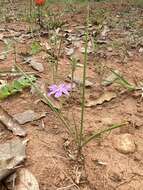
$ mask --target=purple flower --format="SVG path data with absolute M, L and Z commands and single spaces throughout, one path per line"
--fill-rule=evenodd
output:
M 71 84 L 61 84 L 58 86 L 54 84 L 49 87 L 50 91 L 48 94 L 48 96 L 50 96 L 54 94 L 55 99 L 56 98 L 60 98 L 58 97 L 62 96 L 62 94 L 69 95 L 69 91 L 71 90 Z

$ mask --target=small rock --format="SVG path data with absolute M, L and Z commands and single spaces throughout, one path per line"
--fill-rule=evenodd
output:
M 107 126 L 113 125 L 114 122 L 113 121 L 112 117 L 103 117 L 105 118 L 101 118 L 103 119 L 101 120 L 104 125 L 109 125 Z
M 87 53 L 89 54 L 93 52 L 93 49 L 90 47 L 87 48 Z M 82 47 L 80 50 L 81 53 L 85 53 L 85 47 Z
M 139 51 L 139 53 L 143 53 L 143 48 L 140 48 Z
M 114 136 L 113 140 L 113 144 L 114 148 L 118 150 L 119 152 L 124 154 L 133 153 L 135 152 L 136 146 L 132 135 L 130 134 L 125 133 L 127 134 L 118 135 Z
M 108 43 L 106 39 L 97 39 L 96 43 L 101 45 L 106 44 Z
M 70 56 L 74 54 L 74 48 L 65 48 L 65 52 L 67 56 Z
M 60 175 L 59 176 L 62 181 L 65 179 L 65 174 L 64 173 L 60 173 Z
M 101 31 L 101 36 L 104 37 L 106 37 L 109 31 L 110 31 L 109 27 L 105 25 L 102 32 Z
M 0 61 L 2 61 L 6 59 L 6 56 L 4 54 L 0 56 Z
M 133 57 L 135 55 L 131 52 L 129 51 L 127 52 L 129 57 Z
M 142 163 L 142 158 L 141 154 L 140 154 L 136 152 L 134 155 L 134 160 L 138 162 L 141 161 Z
M 107 49 L 110 53 L 111 51 L 112 53 L 113 49 L 112 47 L 108 47 Z

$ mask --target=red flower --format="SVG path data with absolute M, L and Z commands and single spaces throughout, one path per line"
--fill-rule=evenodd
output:
M 41 6 L 45 4 L 45 0 L 35 0 L 35 4 L 38 6 Z

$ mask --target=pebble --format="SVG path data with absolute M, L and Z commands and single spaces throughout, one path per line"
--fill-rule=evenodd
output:
M 143 53 L 143 48 L 140 48 L 139 51 L 139 53 Z
M 120 152 L 121 153 L 125 154 L 134 153 L 136 148 L 135 141 L 134 143 L 133 135 L 126 133 L 127 134 L 123 134 L 114 136 L 113 140 L 113 144 L 114 148 Z
M 0 57 L 0 61 L 2 61 L 6 59 L 6 56 L 5 55 L 1 55 Z

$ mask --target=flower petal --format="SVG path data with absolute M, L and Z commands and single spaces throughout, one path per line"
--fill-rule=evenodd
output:
M 52 91 L 48 93 L 48 96 L 52 96 L 50 95 L 54 94 L 56 93 Z
M 54 96 L 56 97 L 54 98 L 60 98 L 58 97 L 62 96 L 62 90 L 61 92 L 60 90 L 56 92 Z
M 71 84 L 67 84 L 66 87 L 66 88 L 69 92 L 72 88 L 72 85 Z
M 65 88 L 66 89 L 62 89 L 62 91 L 65 95 L 69 95 L 69 93 L 67 89 Z
M 57 85 L 53 84 L 55 85 L 52 85 L 48 88 L 52 91 L 54 91 L 58 89 Z

